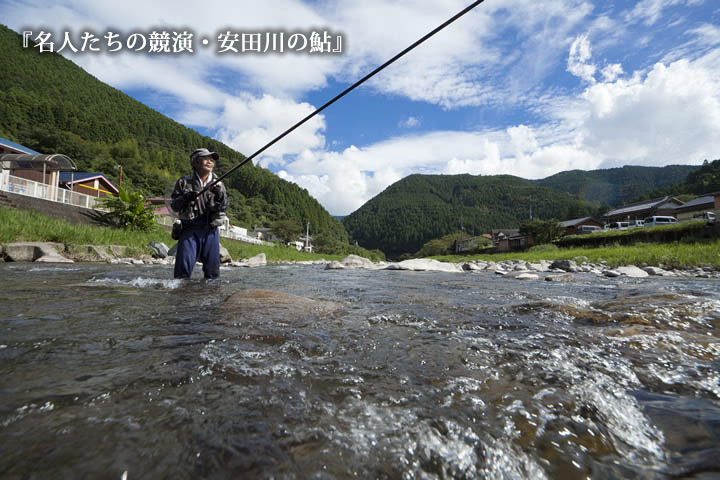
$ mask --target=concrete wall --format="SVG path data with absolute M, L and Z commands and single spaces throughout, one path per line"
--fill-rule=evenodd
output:
M 97 220 L 99 213 L 95 210 L 75 206 L 8 192 L 1 192 L 5 197 L 11 201 L 16 208 L 23 210 L 37 211 L 52 217 L 63 219 L 75 224 L 83 224 L 96 225 L 100 224 Z

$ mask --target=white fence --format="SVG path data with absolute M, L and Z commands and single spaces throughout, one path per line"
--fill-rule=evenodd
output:
M 79 193 L 54 186 L 10 175 L 6 172 L 0 172 L 0 190 L 47 200 L 91 209 L 95 209 L 98 198 L 84 194 Z M 274 246 L 274 244 L 234 231 L 228 224 L 228 227 L 221 227 L 219 231 L 220 236 L 229 238 L 248 243 L 260 245 Z M 156 222 L 160 224 L 169 226 L 173 224 L 174 218 L 164 215 L 155 215 Z
M 0 175 L 0 190 L 9 192 L 57 202 L 87 208 L 94 208 L 98 198 L 84 194 L 75 192 L 54 186 L 10 175 L 9 176 L 6 172 Z

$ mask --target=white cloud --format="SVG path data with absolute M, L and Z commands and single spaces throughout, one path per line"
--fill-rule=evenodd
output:
M 398 125 L 401 128 L 413 128 L 418 126 L 422 123 L 421 119 L 417 118 L 413 116 L 409 116 L 408 118 L 404 120 L 399 122 Z
M 291 100 L 277 98 L 270 95 L 264 95 L 259 98 L 244 94 L 226 101 L 223 111 L 217 122 L 218 129 L 217 134 L 221 141 L 235 149 L 250 155 L 295 124 L 315 111 L 314 107 L 307 103 L 297 103 Z M 296 154 L 308 149 L 323 149 L 326 140 L 321 132 L 326 128 L 323 115 L 316 115 L 263 153 L 258 160 L 264 166 L 285 164 L 281 157 L 288 154 Z
M 630 79 L 597 84 L 588 88 L 583 95 L 588 105 L 587 116 L 582 124 L 583 145 L 591 152 L 604 160 L 605 165 L 616 166 L 625 164 L 642 165 L 662 165 L 676 163 L 698 163 L 720 151 L 720 84 L 716 73 L 682 59 L 669 65 L 656 64 L 646 76 L 637 73 Z
M 592 58 L 592 50 L 587 35 L 579 35 L 572 43 L 568 57 L 567 66 L 567 71 L 589 83 L 595 83 L 594 75 L 596 70 L 596 66 L 587 62 Z
M 559 101 L 556 110 L 546 111 L 557 116 L 557 121 L 540 126 L 516 125 L 501 131 L 486 130 L 471 132 L 447 131 L 400 137 L 360 148 L 353 147 L 342 152 L 312 152 L 285 166 L 285 176 L 306 188 L 333 214 L 348 214 L 398 179 L 413 173 L 443 174 L 512 174 L 527 178 L 541 178 L 564 170 L 606 168 L 630 165 L 660 166 L 670 164 L 699 164 L 704 158 L 715 158 L 720 150 L 720 84 L 717 57 L 713 55 L 693 62 L 683 60 L 666 65 L 658 63 L 648 72 L 637 71 L 629 78 L 613 78 L 615 73 L 592 85 L 578 96 Z M 619 66 L 610 66 L 614 72 L 621 71 Z
M 702 4 L 704 0 L 640 0 L 631 11 L 626 14 L 626 19 L 632 22 L 637 21 L 641 21 L 650 26 L 655 24 L 662 16 L 664 9 L 677 5 L 682 5 L 693 6 Z

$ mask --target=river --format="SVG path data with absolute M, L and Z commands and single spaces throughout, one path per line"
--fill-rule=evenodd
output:
M 522 281 L 487 273 L 442 273 L 324 269 L 321 265 L 223 269 L 221 281 L 172 281 L 170 266 L 61 265 L 0 263 L 0 477 L 5 479 L 94 478 L 203 478 L 558 479 L 679 478 L 708 479 L 720 477 L 720 281 L 716 279 L 609 278 L 577 273 L 571 282 Z

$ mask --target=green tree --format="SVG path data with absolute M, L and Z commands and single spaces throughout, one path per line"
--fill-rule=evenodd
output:
M 565 232 L 563 227 L 556 218 L 549 220 L 535 220 L 521 225 L 520 229 L 520 233 L 524 235 L 532 235 L 534 244 L 543 244 L 550 243 L 560 237 Z
M 290 220 L 278 220 L 273 222 L 272 222 L 271 226 L 273 233 L 283 240 L 284 243 L 288 243 L 296 240 L 300 234 L 302 230 L 300 226 L 296 223 Z
M 135 192 L 130 193 L 120 186 L 118 196 L 114 196 L 103 198 L 99 201 L 101 208 L 106 209 L 105 219 L 111 224 L 124 229 L 140 231 L 150 231 L 155 225 L 153 209 L 145 205 L 145 200 L 142 194 Z

